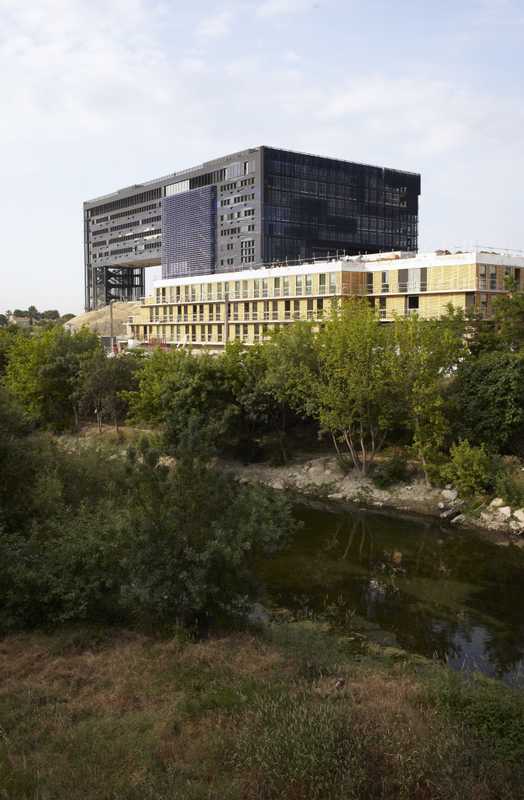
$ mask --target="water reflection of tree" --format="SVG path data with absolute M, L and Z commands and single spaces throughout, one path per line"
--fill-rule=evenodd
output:
M 469 634 L 475 625 L 485 630 L 485 656 L 501 674 L 515 668 L 524 657 L 524 554 L 514 548 L 501 548 L 473 534 L 443 530 L 432 524 L 426 526 L 407 520 L 371 514 L 357 513 L 336 517 L 331 527 L 332 533 L 326 547 L 326 565 L 333 559 L 362 566 L 361 572 L 352 570 L 345 579 L 338 571 L 337 592 L 342 592 L 348 604 L 384 629 L 393 633 L 401 647 L 431 656 L 435 654 L 461 659 L 473 646 Z M 443 587 L 445 595 L 441 604 L 437 592 L 424 594 L 424 579 L 431 586 Z M 326 516 L 319 513 L 318 524 L 325 532 Z M 328 592 L 336 586 L 325 586 Z

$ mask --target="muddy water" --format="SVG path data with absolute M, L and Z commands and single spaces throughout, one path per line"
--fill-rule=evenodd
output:
M 272 605 L 286 608 L 300 616 L 326 616 L 349 628 L 360 627 L 371 638 L 415 653 L 444 660 L 454 669 L 475 670 L 524 687 L 524 552 L 514 547 L 503 547 L 472 533 L 441 528 L 436 522 L 373 513 L 297 505 L 295 512 L 303 527 L 285 552 L 261 565 L 260 570 Z

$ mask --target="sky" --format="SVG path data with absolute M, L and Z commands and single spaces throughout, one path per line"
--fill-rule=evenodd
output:
M 524 249 L 523 203 L 524 165 L 524 0 L 388 0 L 223 0 L 219 3 L 203 0 L 0 0 L 0 216 L 3 232 L 0 256 L 0 311 L 33 305 L 76 313 L 83 309 L 83 201 L 134 183 L 149 180 L 237 150 L 263 144 L 422 173 L 419 250 L 479 245 Z

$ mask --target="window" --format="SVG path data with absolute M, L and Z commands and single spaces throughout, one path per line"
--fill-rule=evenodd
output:
M 381 290 L 384 294 L 385 293 L 389 292 L 389 275 L 387 271 L 383 271 L 381 274 Z
M 300 296 L 303 292 L 302 276 L 296 276 L 296 291 L 295 293 Z
M 307 319 L 312 321 L 313 317 L 313 299 L 308 297 L 307 302 Z
M 321 273 L 320 275 L 319 273 L 319 294 L 325 294 L 326 290 L 326 275 L 325 273 Z
M 408 315 L 417 312 L 419 308 L 419 298 L 418 294 L 413 296 L 407 296 L 407 311 Z
M 278 277 L 274 278 L 274 296 L 279 298 L 280 294 L 280 279 L 281 278 Z
M 312 291 L 312 276 L 310 275 L 306 275 L 305 278 L 305 291 L 306 295 L 311 295 Z
M 366 287 L 368 295 L 373 293 L 373 273 L 368 273 L 366 276 Z
M 336 282 L 336 274 L 334 273 L 330 273 L 329 276 L 329 293 L 332 294 L 336 294 L 337 289 Z
M 285 296 L 289 296 L 289 277 L 283 277 L 283 295 Z
M 489 286 L 490 290 L 496 290 L 497 288 L 497 274 L 496 267 L 490 267 L 489 278 Z
M 486 289 L 486 266 L 484 265 L 479 265 L 479 287 L 482 291 Z

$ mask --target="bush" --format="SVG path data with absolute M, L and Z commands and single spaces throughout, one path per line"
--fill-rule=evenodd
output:
M 391 486 L 408 481 L 409 476 L 407 460 L 402 452 L 396 451 L 393 456 L 374 468 L 372 477 L 374 484 L 381 489 L 385 489 Z
M 0 628 L 9 629 L 78 620 L 94 622 L 130 619 L 207 626 L 223 618 L 244 613 L 257 590 L 252 569 L 255 557 L 279 548 L 292 528 L 291 509 L 285 497 L 267 490 L 243 486 L 205 464 L 200 457 L 182 455 L 174 469 L 162 464 L 159 452 L 144 442 L 136 452 L 131 452 L 127 464 L 117 457 L 103 463 L 88 448 L 80 454 L 50 453 L 42 465 L 44 478 L 33 488 L 47 514 L 31 514 L 24 525 L 12 525 L 0 535 Z M 78 480 L 77 498 L 73 496 L 69 472 Z
M 451 447 L 449 463 L 442 468 L 442 476 L 453 484 L 461 496 L 469 497 L 489 491 L 492 487 L 493 481 L 493 466 L 492 459 L 483 445 L 479 447 L 471 446 L 468 440 L 463 440 Z
M 502 498 L 511 506 L 519 508 L 524 506 L 524 481 L 521 474 L 515 474 L 507 467 L 502 467 L 496 475 L 495 488 L 496 495 Z

